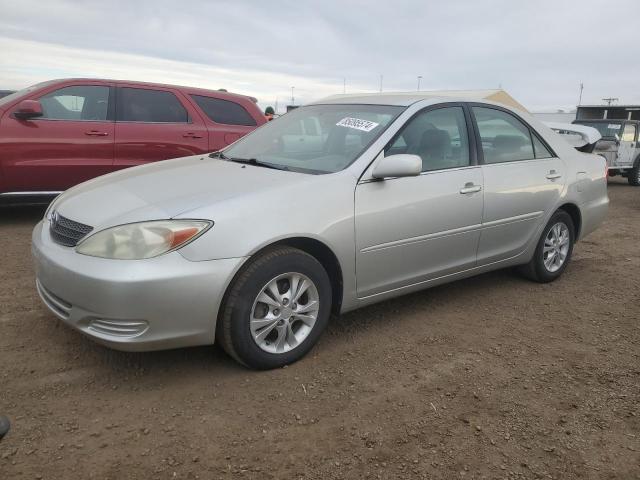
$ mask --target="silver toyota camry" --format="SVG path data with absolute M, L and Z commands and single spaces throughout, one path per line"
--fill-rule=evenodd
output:
M 151 164 L 103 176 L 70 189 L 55 200 L 32 234 L 38 292 L 46 306 L 63 322 L 107 346 L 124 350 L 149 350 L 218 343 L 238 362 L 258 370 L 282 366 L 303 357 L 317 341 L 331 316 L 400 295 L 491 270 L 516 266 L 533 281 L 552 282 L 566 270 L 575 242 L 596 229 L 607 213 L 606 166 L 603 157 L 577 152 L 565 140 L 527 114 L 494 103 L 415 94 L 333 97 L 291 112 L 257 130 L 222 151 Z

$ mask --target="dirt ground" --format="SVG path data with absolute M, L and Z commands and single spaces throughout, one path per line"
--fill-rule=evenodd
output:
M 0 412 L 10 416 L 13 430 L 0 443 L 0 479 L 146 479 L 185 478 L 336 479 L 340 478 L 515 479 L 640 479 L 640 190 L 615 179 L 610 184 L 611 210 L 604 227 L 577 245 L 571 265 L 559 281 L 545 285 L 533 284 L 507 271 L 491 273 L 376 305 L 335 319 L 311 355 L 294 365 L 271 372 L 252 372 L 238 366 L 215 347 L 137 354 L 111 351 L 66 328 L 41 306 L 35 290 L 29 251 L 31 230 L 44 210 L 27 208 L 0 211 Z

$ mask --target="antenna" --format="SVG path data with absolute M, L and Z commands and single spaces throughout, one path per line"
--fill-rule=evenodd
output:
M 616 97 L 610 97 L 608 98 L 603 98 L 602 100 L 607 103 L 608 107 L 609 106 L 613 105 L 611 104 L 618 101 L 620 99 Z
M 582 97 L 584 86 L 584 85 L 581 81 L 580 86 L 580 90 L 578 106 L 580 106 L 581 105 Z

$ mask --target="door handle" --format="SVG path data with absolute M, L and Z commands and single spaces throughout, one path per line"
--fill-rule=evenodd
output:
M 469 182 L 465 184 L 465 186 L 461 189 L 460 190 L 460 194 L 468 194 L 480 192 L 482 188 L 480 185 L 476 185 L 471 182 Z
M 95 130 L 90 130 L 92 131 L 87 131 L 86 130 L 85 135 L 90 136 L 107 136 L 109 135 L 108 132 L 103 132 Z
M 546 176 L 546 178 L 550 180 L 554 180 L 561 177 L 562 175 L 555 170 L 551 170 Z
M 183 134 L 183 137 L 186 138 L 192 138 L 196 139 L 198 138 L 202 138 L 202 136 L 192 132 L 190 132 Z

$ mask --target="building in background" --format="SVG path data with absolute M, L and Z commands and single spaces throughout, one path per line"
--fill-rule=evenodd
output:
M 576 118 L 580 120 L 599 119 L 637 120 L 640 120 L 640 105 L 582 105 L 577 108 L 577 114 Z

